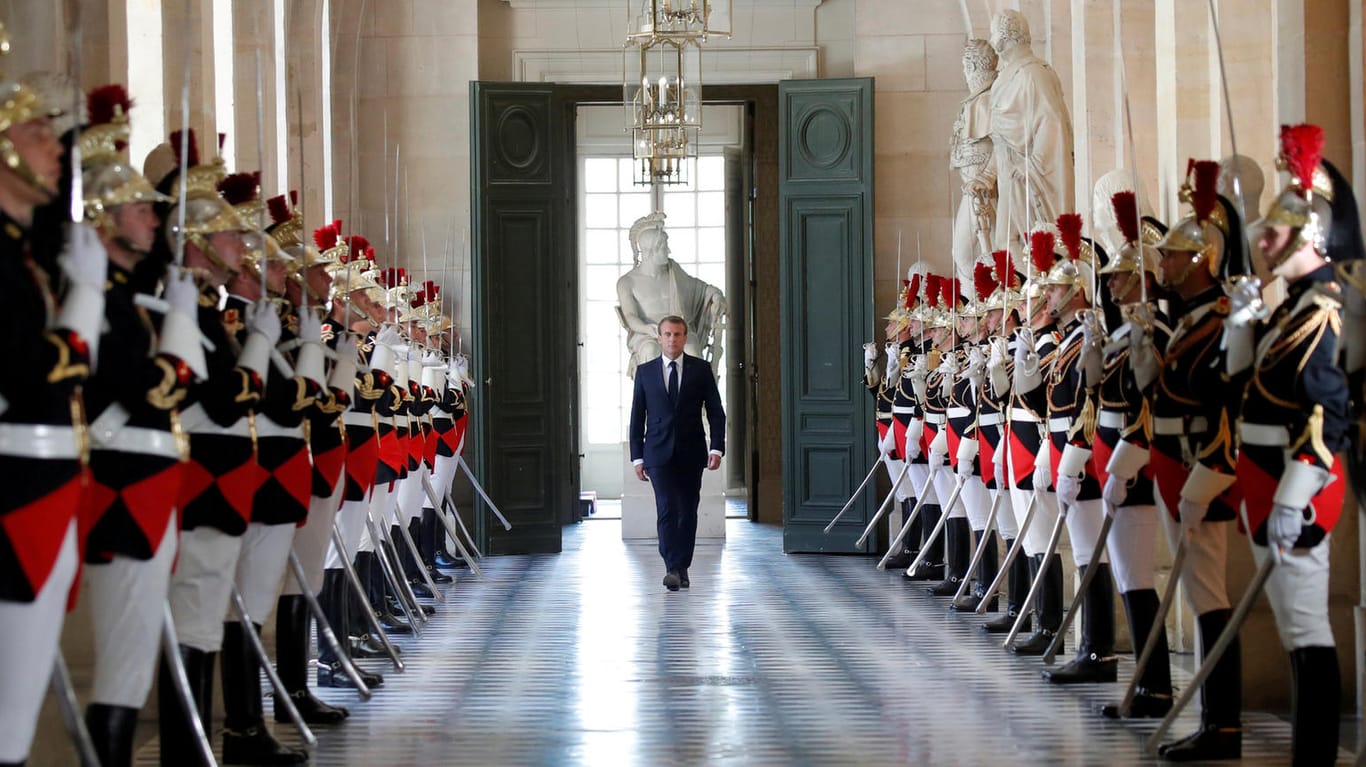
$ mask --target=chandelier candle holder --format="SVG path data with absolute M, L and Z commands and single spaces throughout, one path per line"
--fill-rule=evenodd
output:
M 695 158 L 701 124 L 701 50 L 696 39 L 662 39 L 627 43 L 623 53 L 623 100 L 628 125 L 633 134 L 633 155 L 638 165 L 636 184 L 685 184 L 681 176 L 689 158 Z
M 663 39 L 706 41 L 708 37 L 717 36 L 732 37 L 732 0 L 627 0 L 627 40 L 633 43 L 653 42 Z

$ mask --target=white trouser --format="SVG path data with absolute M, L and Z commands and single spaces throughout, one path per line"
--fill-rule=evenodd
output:
M 1042 554 L 1046 551 L 1049 538 L 1058 517 L 1056 495 L 1051 492 L 1039 492 L 1032 519 L 1027 530 L 1023 531 L 1025 553 L 1031 556 Z M 1012 509 L 1017 518 L 1017 528 L 1023 525 L 1031 501 L 1034 497 L 1034 491 L 1011 488 Z
M 1101 499 L 1077 501 L 1069 507 L 1066 516 L 1066 524 L 1072 548 L 1074 565 L 1079 568 L 1090 564 L 1094 558 L 1101 563 L 1108 562 L 1104 549 L 1097 554 L 1094 550 L 1105 516 Z
M 367 519 L 373 519 L 383 541 L 383 531 L 378 527 L 384 519 L 383 513 L 389 504 L 389 497 L 393 491 L 392 483 L 382 483 L 376 485 L 360 519 L 360 535 L 353 551 L 374 551 L 380 541 L 371 540 Z
M 423 477 L 428 475 L 428 470 L 424 462 L 416 471 L 410 472 L 406 478 L 398 482 L 395 502 L 398 510 L 401 510 L 401 523 L 405 526 L 412 520 L 420 517 L 422 508 L 425 504 L 426 493 L 423 484 Z M 392 515 L 388 519 L 395 519 Z
M 999 494 L 1000 496 L 996 524 L 1003 540 L 1014 540 L 1019 535 L 1019 526 L 1014 509 L 1013 496 L 1009 490 L 1004 488 L 989 492 L 989 496 Z
M 1271 605 L 1282 644 L 1288 650 L 1310 647 L 1336 646 L 1328 615 L 1330 535 L 1313 548 L 1297 548 L 1284 552 L 1282 559 L 1273 570 L 1266 584 L 1266 594 Z M 1254 543 L 1252 547 L 1254 557 L 1259 566 L 1271 554 L 1269 548 Z
M 314 496 L 311 500 L 308 516 L 304 526 L 296 529 L 294 535 L 293 548 L 305 570 L 311 591 L 316 595 L 321 591 L 324 564 L 328 559 L 333 522 L 336 517 L 345 486 L 345 475 L 338 478 L 329 497 L 323 498 Z M 281 594 L 286 595 L 297 595 L 302 593 L 292 568 L 286 568 Z
M 381 540 L 370 542 L 371 546 L 376 546 L 384 540 L 384 534 L 394 523 L 393 510 L 396 504 L 396 495 L 399 487 L 395 484 L 391 486 L 386 486 L 382 493 L 378 486 L 372 497 L 368 513 L 375 524 Z M 361 550 L 370 550 L 362 541 Z
M 953 491 L 957 483 L 957 476 L 951 464 L 946 464 L 935 474 L 933 482 L 936 494 L 942 504 L 948 503 L 953 496 Z M 967 516 L 961 493 L 958 500 L 954 502 L 953 508 L 943 508 L 942 512 L 947 514 L 949 518 L 962 518 Z
M 1187 541 L 1187 553 L 1181 576 L 1183 590 L 1194 614 L 1198 616 L 1214 610 L 1227 609 L 1231 606 L 1227 594 L 1226 573 L 1229 521 L 1210 522 L 1204 520 L 1194 528 Z M 1159 510 L 1169 544 L 1174 551 L 1181 532 L 1181 525 L 1163 510 L 1161 496 L 1158 497 Z
M 884 461 L 889 475 L 889 481 L 895 482 L 898 477 L 902 478 L 895 488 L 895 499 L 897 503 L 913 498 L 917 488 L 914 488 L 910 480 L 910 473 L 908 469 L 903 477 L 902 472 L 906 465 L 904 461 L 889 459 Z
M 366 499 L 359 501 L 343 501 L 335 518 L 336 524 L 351 556 L 355 555 L 363 537 L 367 538 L 365 530 L 365 517 L 369 503 Z M 343 567 L 340 559 L 340 555 L 335 546 L 330 546 L 327 554 L 326 569 L 338 569 Z
M 0 762 L 23 762 L 28 758 L 40 711 L 49 685 L 60 640 L 70 588 L 75 578 L 78 561 L 76 523 L 73 519 L 64 538 L 56 561 L 45 583 L 32 602 L 23 603 L 0 600 L 0 625 L 6 628 L 0 632 Z
M 907 473 L 907 478 L 913 488 L 912 493 L 919 493 L 923 490 L 928 497 L 925 501 L 925 505 L 935 505 L 939 502 L 932 483 L 927 489 L 925 484 L 928 479 L 930 470 L 928 464 L 920 463 L 911 463 Z M 941 468 L 942 473 L 947 468 Z
M 242 551 L 237 563 L 235 581 L 242 594 L 248 616 L 253 623 L 260 625 L 266 624 L 273 611 L 294 538 L 296 526 L 291 524 L 268 525 L 252 522 L 242 537 Z M 223 620 L 235 620 L 239 617 L 235 610 L 229 610 Z
M 205 526 L 182 532 L 176 566 L 171 578 L 168 596 L 180 644 L 206 653 L 216 653 L 221 649 L 224 616 L 229 606 L 236 564 L 242 547 L 242 537 L 228 535 L 214 528 Z
M 139 560 L 116 554 L 110 563 L 88 565 L 84 568 L 83 597 L 91 606 L 95 664 L 92 703 L 138 709 L 144 705 L 151 688 L 156 667 L 171 571 L 177 548 L 177 517 L 171 514 L 154 557 L 148 560 Z
M 1154 505 L 1121 506 L 1115 510 L 1114 519 L 1107 543 L 1107 549 L 1112 565 L 1112 572 L 1119 593 L 1155 589 L 1155 562 L 1156 540 L 1159 513 Z
M 982 479 L 978 476 L 972 476 L 966 480 L 961 495 L 961 503 L 965 508 L 972 530 L 979 532 L 985 530 L 987 519 L 989 515 L 992 499 L 992 494 L 988 492 Z

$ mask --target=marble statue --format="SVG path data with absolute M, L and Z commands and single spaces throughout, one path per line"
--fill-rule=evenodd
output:
M 996 192 L 996 170 L 992 155 L 990 90 L 996 77 L 997 55 L 987 40 L 971 39 L 965 45 L 962 61 L 964 74 L 968 87 L 968 95 L 962 102 L 954 124 L 950 150 L 950 165 L 960 173 L 962 194 L 954 220 L 952 254 L 955 272 L 964 285 L 972 284 L 974 264 L 979 256 L 991 253 L 991 238 L 994 232 Z
M 997 194 L 996 227 L 992 249 L 1024 250 L 1024 234 L 1037 224 L 1054 222 L 1059 214 L 1073 210 L 1074 157 L 1072 125 L 1059 79 L 1054 69 L 1033 53 L 1028 22 L 1017 10 L 999 11 L 991 21 L 990 43 L 999 55 L 999 72 L 990 90 L 991 137 L 996 165 Z
M 627 345 L 630 355 L 626 373 L 633 378 L 636 366 L 660 355 L 657 322 L 667 315 L 681 316 L 688 322 L 688 337 L 684 352 L 708 360 L 717 372 L 723 350 L 724 321 L 727 314 L 727 302 L 721 290 L 685 272 L 679 264 L 669 257 L 668 236 L 664 229 L 664 213 L 657 212 L 637 220 L 631 228 L 630 240 L 637 259 L 635 267 L 618 279 L 619 316 L 628 334 Z

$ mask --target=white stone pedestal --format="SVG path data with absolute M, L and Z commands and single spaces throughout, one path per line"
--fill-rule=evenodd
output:
M 634 467 L 627 461 L 624 471 L 622 502 L 622 540 L 657 539 L 656 506 L 651 483 L 640 481 L 635 475 Z M 700 501 L 698 511 L 697 539 L 725 539 L 725 509 L 723 471 L 704 470 Z

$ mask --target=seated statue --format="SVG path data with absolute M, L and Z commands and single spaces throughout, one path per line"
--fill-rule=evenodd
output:
M 684 352 L 708 360 L 717 372 L 723 349 L 724 320 L 727 314 L 727 304 L 722 290 L 686 273 L 679 264 L 669 257 L 668 237 L 664 229 L 664 213 L 656 212 L 637 220 L 630 230 L 630 240 L 637 260 L 634 268 L 619 278 L 617 285 L 619 317 L 628 334 L 627 345 L 631 354 L 626 373 L 633 378 L 636 366 L 660 355 L 657 322 L 670 314 L 683 317 L 688 323 L 688 337 Z

